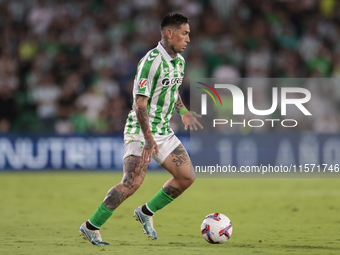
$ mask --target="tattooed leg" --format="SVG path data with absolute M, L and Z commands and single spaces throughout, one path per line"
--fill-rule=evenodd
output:
M 171 173 L 173 177 L 169 180 L 163 185 L 163 189 L 169 196 L 173 198 L 177 198 L 181 194 L 194 182 L 195 178 L 192 172 L 193 170 L 190 159 L 185 149 L 181 143 L 166 159 L 162 165 L 162 166 Z
M 170 154 L 171 160 L 173 163 L 177 168 L 182 167 L 182 168 L 188 165 L 190 165 L 190 160 L 188 155 L 185 149 L 181 143 L 174 151 Z
M 163 188 L 164 192 L 168 194 L 169 196 L 173 198 L 177 198 L 182 192 L 177 188 L 174 187 L 169 184 L 168 185 L 164 185 Z
M 142 163 L 139 156 L 129 156 L 124 159 L 123 163 L 123 167 L 124 175 L 121 182 L 109 190 L 103 202 L 106 207 L 112 210 L 116 209 L 120 204 L 130 196 L 139 188 L 143 181 L 147 170 L 147 164 Z

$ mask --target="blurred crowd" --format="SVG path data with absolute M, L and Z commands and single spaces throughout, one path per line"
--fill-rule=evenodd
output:
M 335 0 L 133 0 L 0 0 L 0 132 L 56 132 L 60 134 L 85 133 L 122 133 L 128 113 L 131 109 L 133 80 L 138 62 L 148 50 L 156 46 L 160 38 L 160 22 L 163 16 L 169 12 L 179 12 L 189 18 L 191 31 L 191 42 L 188 48 L 183 54 L 186 60 L 186 74 L 181 93 L 184 102 L 189 108 L 189 78 L 275 77 L 286 78 L 297 78 L 312 77 L 323 78 L 340 76 L 340 2 Z M 319 93 L 320 101 L 327 100 L 331 103 L 330 108 L 339 109 L 340 93 L 326 93 L 333 101 Z M 179 116 L 175 116 L 172 125 L 174 129 L 181 129 Z M 339 131 L 339 119 L 332 119 L 334 130 Z

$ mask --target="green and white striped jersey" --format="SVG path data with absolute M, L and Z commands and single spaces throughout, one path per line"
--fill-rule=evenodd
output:
M 152 135 L 166 135 L 173 132 L 169 126 L 169 122 L 174 112 L 176 103 L 179 96 L 179 89 L 182 83 L 184 72 L 185 62 L 183 57 L 178 53 L 176 59 L 172 59 L 159 42 L 157 47 L 151 50 L 142 58 L 138 64 L 137 71 L 134 81 L 133 96 L 133 105 L 126 122 L 124 134 L 143 134 L 137 119 L 135 110 L 136 106 L 135 99 L 137 94 L 148 96 L 149 98 L 147 106 L 149 117 L 149 124 Z

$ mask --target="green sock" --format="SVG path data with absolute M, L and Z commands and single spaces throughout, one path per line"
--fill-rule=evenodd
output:
M 166 194 L 165 192 L 162 187 L 155 196 L 148 202 L 146 204 L 148 208 L 149 209 L 154 213 L 158 210 L 162 209 L 164 207 L 173 201 L 175 199 Z
M 110 218 L 113 213 L 114 210 L 109 209 L 105 206 L 103 202 L 101 202 L 101 203 L 96 211 L 91 217 L 89 220 L 91 223 L 93 225 L 99 228 Z

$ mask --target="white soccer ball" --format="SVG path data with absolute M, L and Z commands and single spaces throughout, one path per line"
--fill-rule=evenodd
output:
M 226 242 L 230 238 L 232 234 L 233 228 L 232 224 L 229 218 L 223 214 L 219 213 L 213 213 L 208 215 L 204 218 L 204 219 L 201 225 L 201 232 L 205 240 L 210 243 L 215 244 L 220 244 Z

